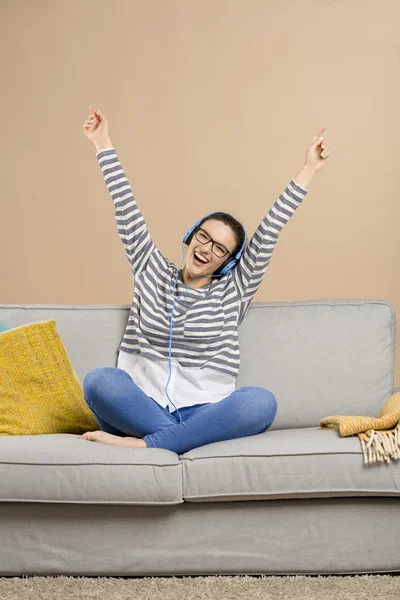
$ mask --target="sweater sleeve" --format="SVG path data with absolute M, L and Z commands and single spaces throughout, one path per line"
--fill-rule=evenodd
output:
M 262 281 L 264 275 L 268 267 L 282 227 L 288 222 L 302 202 L 308 191 L 297 183 L 293 178 L 273 205 L 258 227 L 245 249 L 237 265 L 233 270 L 233 278 L 239 293 L 241 304 L 238 323 L 240 325 Z
M 131 187 L 116 153 L 115 148 L 109 147 L 96 153 L 96 157 L 100 166 L 108 191 L 113 201 L 118 233 L 121 240 L 134 277 L 145 268 L 152 252 L 157 249 L 150 236 L 144 219 L 136 203 Z

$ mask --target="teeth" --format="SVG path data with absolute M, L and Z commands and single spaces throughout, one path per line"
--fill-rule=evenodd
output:
M 197 258 L 201 261 L 204 262 L 205 265 L 208 261 L 201 259 L 203 258 L 199 256 L 197 252 L 194 253 L 194 254 L 196 258 Z

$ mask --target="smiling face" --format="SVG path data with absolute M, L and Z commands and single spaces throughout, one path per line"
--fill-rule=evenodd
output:
M 214 254 L 211 249 L 212 244 L 210 240 L 208 243 L 203 244 L 193 235 L 191 242 L 187 249 L 185 265 L 182 271 L 182 278 L 183 282 L 186 286 L 194 280 L 192 279 L 198 278 L 190 288 L 200 288 L 210 283 L 213 280 L 206 275 L 212 275 L 228 258 L 228 254 L 220 258 Z M 202 223 L 201 227 L 218 245 L 225 246 L 229 253 L 233 253 L 236 248 L 237 244 L 236 236 L 230 227 L 221 221 L 215 219 L 211 219 Z M 207 260 L 207 263 L 199 264 L 195 261 L 194 256 L 195 252 Z M 216 251 L 215 245 L 214 250 Z

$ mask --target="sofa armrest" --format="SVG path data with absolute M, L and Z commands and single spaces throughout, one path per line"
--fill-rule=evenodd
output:
M 398 387 L 394 387 L 393 390 L 393 394 L 397 392 L 400 392 L 400 386 L 396 386 Z

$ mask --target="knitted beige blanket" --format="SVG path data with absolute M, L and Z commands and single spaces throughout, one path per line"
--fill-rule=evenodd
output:
M 344 416 L 340 415 L 328 416 L 320 420 L 320 429 L 335 429 L 339 430 L 341 436 L 349 436 L 357 434 L 360 440 L 364 457 L 364 464 L 391 462 L 390 457 L 396 460 L 400 457 L 400 392 L 396 392 L 385 401 L 379 414 L 378 418 L 363 416 Z

